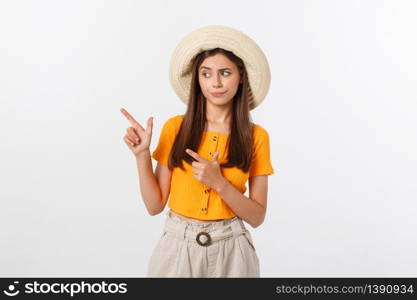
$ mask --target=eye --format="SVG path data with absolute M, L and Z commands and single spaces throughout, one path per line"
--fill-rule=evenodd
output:
M 222 71 L 222 74 L 226 74 L 224 73 L 228 74 L 225 76 L 228 76 L 232 73 L 228 71 Z M 206 74 L 210 74 L 206 72 L 204 72 L 202 73 L 203 77 L 206 77 L 207 78 Z

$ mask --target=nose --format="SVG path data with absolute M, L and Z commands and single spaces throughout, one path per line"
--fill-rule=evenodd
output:
M 221 77 L 218 73 L 213 81 L 213 87 L 217 87 L 217 88 L 222 86 Z

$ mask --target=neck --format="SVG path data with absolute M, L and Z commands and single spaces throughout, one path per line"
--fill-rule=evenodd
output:
M 206 110 L 206 117 L 207 121 L 215 123 L 228 124 L 230 124 L 231 118 L 231 104 L 223 106 L 210 105 L 207 101 Z

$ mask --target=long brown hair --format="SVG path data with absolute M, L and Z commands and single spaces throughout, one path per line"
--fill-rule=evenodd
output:
M 184 149 L 188 148 L 196 152 L 199 147 L 206 122 L 206 101 L 200 87 L 198 79 L 199 69 L 204 59 L 219 53 L 224 55 L 234 62 L 238 68 L 241 80 L 237 91 L 232 101 L 231 131 L 229 138 L 229 146 L 228 161 L 220 166 L 229 168 L 235 166 L 244 172 L 248 172 L 252 158 L 252 133 L 253 125 L 249 110 L 251 107 L 253 98 L 249 83 L 246 69 L 242 60 L 232 52 L 221 48 L 216 48 L 208 50 L 202 51 L 194 57 L 187 69 L 182 75 L 186 75 L 192 72 L 189 99 L 186 112 L 169 156 L 168 165 L 171 171 L 173 167 L 179 167 L 184 170 L 182 160 L 187 161 L 190 165 L 195 159 L 186 153 Z

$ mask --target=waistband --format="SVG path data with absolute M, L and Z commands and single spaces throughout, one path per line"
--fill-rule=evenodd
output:
M 212 243 L 221 240 L 231 238 L 235 238 L 243 234 L 247 234 L 248 232 L 241 218 L 237 216 L 232 218 L 219 221 L 208 222 L 202 223 L 198 223 L 181 219 L 176 216 L 170 216 L 168 209 L 165 221 L 164 232 L 168 232 L 180 239 L 185 239 L 196 242 L 202 246 L 208 246 Z

